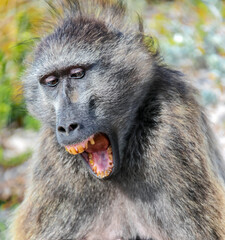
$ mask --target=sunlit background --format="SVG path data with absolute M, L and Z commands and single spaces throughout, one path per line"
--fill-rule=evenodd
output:
M 221 146 L 221 151 L 225 158 L 225 34 L 225 1 L 220 0 L 169 0 L 126 0 L 128 7 L 132 10 L 134 17 L 138 13 L 144 18 L 145 32 L 157 38 L 164 59 L 168 65 L 185 73 L 190 82 L 199 89 L 202 103 L 207 109 L 207 115 L 211 121 Z M 0 0 L 0 7 L 0 240 L 6 239 L 4 232 L 8 225 L 7 221 L 10 213 L 23 199 L 25 177 L 27 166 L 27 161 L 30 157 L 35 146 L 36 135 L 40 125 L 38 121 L 28 115 L 25 106 L 20 80 L 25 67 L 24 61 L 38 37 L 43 18 L 45 19 L 48 15 L 44 1 L 28 0 Z

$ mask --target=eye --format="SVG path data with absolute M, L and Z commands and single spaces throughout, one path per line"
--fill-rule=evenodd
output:
M 50 87 L 54 87 L 58 84 L 59 80 L 56 76 L 50 75 L 52 76 L 49 76 L 42 81 L 41 83 Z
M 72 70 L 71 68 L 70 74 L 70 78 L 79 79 L 83 78 L 85 75 L 85 70 L 82 68 L 73 68 Z

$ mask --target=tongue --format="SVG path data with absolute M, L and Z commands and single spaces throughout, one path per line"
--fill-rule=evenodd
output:
M 107 150 L 107 149 L 109 145 L 109 141 L 107 137 L 102 134 L 97 134 L 94 136 L 94 140 L 95 144 L 92 145 L 89 141 L 88 146 L 88 147 L 85 151 L 89 153 L 100 152 L 98 151 L 103 151 Z

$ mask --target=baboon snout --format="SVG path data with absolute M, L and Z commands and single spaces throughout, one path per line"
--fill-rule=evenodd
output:
M 68 122 L 70 123 L 66 123 L 62 124 L 62 123 L 57 125 L 57 129 L 58 133 L 62 134 L 60 135 L 65 135 L 67 136 L 74 133 L 74 131 L 78 130 L 79 126 L 80 125 L 76 122 Z
M 56 132 L 57 138 L 59 143 L 64 145 L 65 144 L 69 144 L 73 142 L 74 142 L 74 140 L 80 137 L 81 124 L 76 121 L 72 120 L 65 121 L 65 118 L 64 121 L 59 121 L 57 125 L 56 126 Z

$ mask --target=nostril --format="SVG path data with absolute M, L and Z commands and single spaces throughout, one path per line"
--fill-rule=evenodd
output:
M 75 130 L 79 127 L 79 124 L 77 123 L 73 123 L 71 124 L 67 127 L 66 125 L 66 127 L 61 125 L 60 127 L 59 125 L 57 129 L 59 133 L 61 133 L 65 134 L 65 133 L 69 134 L 69 133 L 74 131 Z
M 66 132 L 65 128 L 64 128 L 61 126 L 59 126 L 58 129 L 59 132 Z
M 76 123 L 74 123 L 70 125 L 69 128 L 69 132 L 72 131 L 74 131 L 78 126 L 78 124 Z

